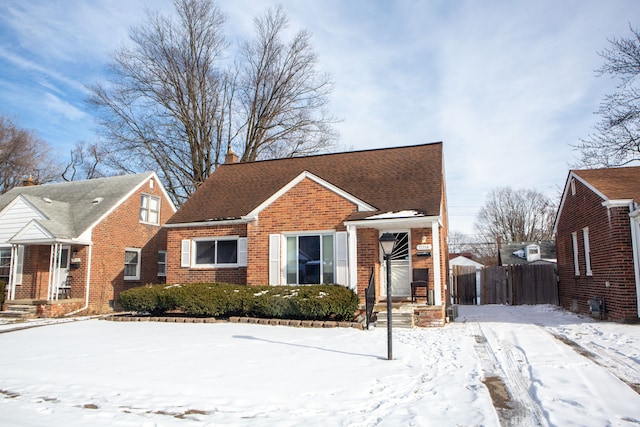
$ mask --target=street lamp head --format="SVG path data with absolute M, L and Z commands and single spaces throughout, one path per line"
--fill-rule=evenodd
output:
M 379 240 L 382 251 L 385 257 L 391 254 L 396 241 L 395 235 L 391 233 L 385 233 L 380 236 Z

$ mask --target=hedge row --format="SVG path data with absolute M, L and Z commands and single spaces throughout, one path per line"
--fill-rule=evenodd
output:
M 276 287 L 268 286 L 248 286 L 214 283 L 200 283 L 181 285 L 155 285 L 135 288 L 122 292 L 119 297 L 119 303 L 125 310 L 151 314 L 155 316 L 176 310 L 189 316 L 202 317 L 219 317 L 240 316 L 308 320 L 339 320 L 352 321 L 359 304 L 359 299 L 353 291 L 343 286 L 335 285 L 313 285 Z

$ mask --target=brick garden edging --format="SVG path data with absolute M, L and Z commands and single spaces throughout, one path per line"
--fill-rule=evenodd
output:
M 114 316 L 105 316 L 101 319 L 112 321 L 137 322 L 151 321 L 173 323 L 239 323 L 269 325 L 280 326 L 301 327 L 314 328 L 353 328 L 361 330 L 365 329 L 364 323 L 354 322 L 322 321 L 281 319 L 271 319 L 233 316 L 228 319 L 204 318 L 160 316 L 126 316 L 116 315 Z

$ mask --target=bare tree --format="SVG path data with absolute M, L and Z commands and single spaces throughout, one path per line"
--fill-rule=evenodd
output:
M 93 85 L 90 102 L 99 111 L 99 120 L 109 147 L 108 163 L 122 172 L 157 170 L 174 201 L 180 204 L 203 182 L 223 160 L 227 151 L 233 147 L 241 153 L 241 161 L 298 155 L 323 149 L 335 138 L 329 126 L 330 120 L 317 112 L 326 104 L 330 86 L 329 78 L 316 72 L 316 58 L 309 42 L 310 36 L 304 31 L 297 34 L 288 45 L 279 40 L 288 22 L 281 9 L 270 11 L 256 21 L 257 40 L 242 44 L 241 55 L 232 67 L 226 55 L 228 44 L 223 34 L 224 14 L 211 0 L 174 0 L 177 19 L 148 12 L 146 21 L 130 33 L 131 47 L 123 47 L 112 55 L 111 78 L 104 84 Z
M 227 77 L 220 64 L 222 54 L 227 45 L 221 30 L 225 19 L 221 11 L 208 0 L 174 0 L 178 20 L 148 11 L 145 25 L 133 28 L 130 34 L 131 47 L 124 47 L 113 53 L 112 76 L 107 85 L 93 85 L 90 101 L 101 112 L 100 121 L 109 144 L 110 162 L 124 172 L 158 170 L 175 202 L 180 203 L 205 180 L 219 162 L 228 137 L 223 139 L 222 132 L 225 128 L 227 99 Z
M 106 158 L 108 154 L 100 144 L 94 143 L 88 145 L 83 142 L 78 142 L 74 148 L 70 151 L 70 160 L 63 169 L 62 175 L 62 179 L 66 181 L 82 180 L 91 179 L 109 176 L 110 174 L 106 169 Z
M 485 204 L 479 211 L 475 226 L 481 236 L 487 241 L 497 241 L 498 236 L 505 242 L 552 240 L 553 224 L 556 209 L 547 196 L 535 190 L 515 190 L 510 187 L 493 189 L 488 195 Z
M 335 143 L 336 135 L 330 126 L 335 120 L 327 116 L 323 108 L 328 102 L 328 97 L 332 90 L 331 77 L 317 71 L 317 58 L 310 43 L 311 35 L 305 30 L 299 31 L 288 44 L 282 41 L 281 35 L 288 26 L 288 19 L 280 6 L 254 19 L 256 38 L 252 41 L 243 43 L 239 79 L 239 115 L 241 123 L 240 130 L 243 144 L 241 161 L 251 161 L 261 158 L 293 157 L 320 151 Z
M 605 61 L 603 66 L 597 70 L 598 75 L 603 76 L 608 75 L 619 80 L 616 91 L 612 94 L 606 96 L 601 103 L 597 113 L 602 117 L 595 127 L 595 133 L 573 146 L 579 153 L 579 167 L 604 167 L 621 166 L 640 159 L 640 31 L 630 28 L 632 36 L 628 38 L 622 38 L 609 40 L 610 47 L 599 54 Z
M 57 165 L 53 162 L 49 155 L 50 146 L 31 131 L 19 127 L 13 120 L 4 115 L 0 115 L 0 195 L 21 184 L 25 178 L 29 178 L 38 183 L 51 182 L 59 172 Z
M 483 236 L 474 234 L 467 234 L 454 231 L 449 233 L 448 238 L 449 254 L 470 254 L 472 259 L 485 265 L 495 265 L 497 262 L 497 242 L 495 238 L 488 240 Z

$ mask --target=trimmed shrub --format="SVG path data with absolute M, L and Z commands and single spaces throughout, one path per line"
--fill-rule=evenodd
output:
M 155 285 L 151 286 L 137 287 L 121 292 L 119 296 L 119 302 L 125 311 L 133 311 L 141 313 L 149 313 L 153 315 L 159 315 L 163 314 L 167 311 L 172 310 L 176 308 L 175 303 L 169 290 L 172 289 L 164 285 Z
M 341 285 L 314 285 L 273 287 L 269 286 L 248 286 L 213 283 L 201 283 L 182 285 L 159 285 L 131 289 L 120 294 L 120 302 L 124 309 L 141 312 L 148 312 L 155 315 L 174 309 L 182 311 L 186 315 L 198 317 L 226 317 L 234 315 L 243 315 L 255 317 L 309 320 L 352 320 L 359 304 L 359 299 L 353 291 Z

